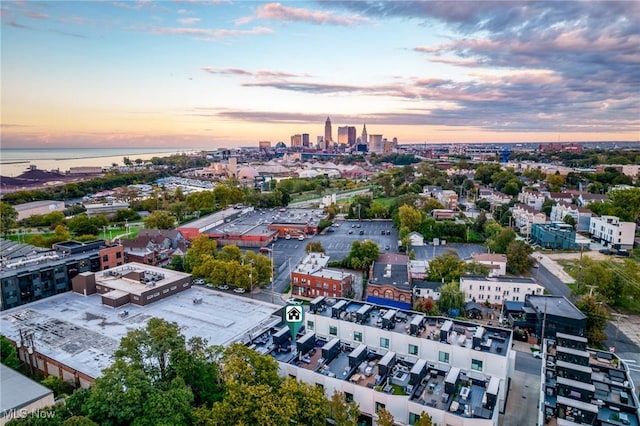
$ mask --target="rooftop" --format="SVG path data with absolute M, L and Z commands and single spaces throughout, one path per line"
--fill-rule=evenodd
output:
M 53 391 L 12 369 L 0 363 L 0 413 L 4 416 L 6 412 L 11 413 L 11 410 L 18 410 L 33 402 L 53 393 Z
M 540 295 L 526 295 L 530 305 L 539 313 L 546 313 L 549 315 L 554 315 L 559 317 L 563 317 L 580 320 L 586 319 L 586 316 L 579 310 L 564 296 Z
M 129 331 L 145 326 L 149 318 L 156 317 L 177 323 L 187 339 L 196 336 L 204 338 L 212 345 L 227 345 L 236 341 L 249 341 L 251 336 L 271 327 L 274 320 L 272 316 L 279 306 L 203 288 L 191 288 L 173 296 L 145 306 L 130 304 L 116 309 L 103 305 L 99 294 L 85 296 L 70 292 L 54 296 L 29 304 L 7 310 L 0 313 L 0 327 L 4 335 L 14 341 L 19 341 L 19 330 L 33 332 L 37 351 L 94 378 L 99 376 L 102 370 L 111 364 L 113 355 L 121 340 Z M 202 299 L 201 303 L 193 303 L 197 299 Z M 281 319 L 275 318 L 276 323 Z
M 139 296 L 149 289 L 150 285 L 155 286 L 163 286 L 174 282 L 180 279 L 190 276 L 190 274 L 181 272 L 138 263 L 131 262 L 121 266 L 96 273 L 96 284 L 100 284 L 112 289 L 117 290 L 126 294 L 134 294 Z

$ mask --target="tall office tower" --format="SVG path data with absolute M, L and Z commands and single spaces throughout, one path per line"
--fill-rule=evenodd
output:
M 349 126 L 348 129 L 348 146 L 354 146 L 356 142 L 356 128 L 353 126 Z
M 302 146 L 305 147 L 309 147 L 310 145 L 310 140 L 309 135 L 310 134 L 304 133 L 302 135 Z
M 338 144 L 343 145 L 347 145 L 348 143 L 348 129 L 347 125 L 342 127 L 338 127 L 338 132 L 337 136 L 338 140 Z
M 327 117 L 327 119 L 325 123 L 325 133 L 324 138 L 325 146 L 328 147 L 331 141 L 332 142 L 333 141 L 332 136 L 332 128 L 331 121 L 329 117 Z
M 383 151 L 383 139 L 382 135 L 378 134 L 372 134 L 371 136 L 370 134 L 369 147 L 369 151 L 373 153 L 382 153 Z
M 367 144 L 369 141 L 369 140 L 366 128 L 366 122 L 363 126 L 362 137 L 361 135 L 361 140 L 363 144 Z
M 297 134 L 292 136 L 291 137 L 291 147 L 301 147 L 302 145 L 302 136 L 301 134 Z
M 322 149 L 324 145 L 324 140 L 323 136 L 317 136 L 317 140 L 316 147 L 320 149 Z

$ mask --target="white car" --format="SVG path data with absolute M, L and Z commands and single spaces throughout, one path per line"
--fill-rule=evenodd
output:
M 532 351 L 532 356 L 535 358 L 542 359 L 542 355 L 540 351 L 534 351 L 533 353 Z
M 205 280 L 200 278 L 201 279 L 197 279 L 193 281 L 193 284 L 198 285 L 203 285 L 205 284 Z
M 246 290 L 242 288 L 235 288 L 233 291 L 233 292 L 242 294 L 246 292 Z
M 225 284 L 221 285 L 219 285 L 216 287 L 220 290 L 228 290 L 229 288 L 229 286 Z
M 304 239 L 305 239 L 303 235 L 300 235 L 298 238 L 299 241 L 304 241 Z
M 302 303 L 298 300 L 294 298 L 290 298 L 286 300 L 286 303 L 289 304 L 300 304 Z

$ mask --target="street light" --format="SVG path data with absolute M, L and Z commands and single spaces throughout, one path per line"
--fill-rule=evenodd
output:
M 250 275 L 249 273 L 250 281 L 250 290 L 251 298 L 253 298 L 253 291 L 252 274 L 252 267 L 254 262 L 252 259 L 250 262 Z

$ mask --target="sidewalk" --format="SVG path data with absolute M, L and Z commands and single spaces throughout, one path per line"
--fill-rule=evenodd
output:
M 546 255 L 539 252 L 537 252 L 532 255 L 537 261 L 554 275 L 565 284 L 570 284 L 575 282 L 575 279 L 570 276 L 569 274 L 564 271 L 563 267 L 554 260 L 550 258 Z

